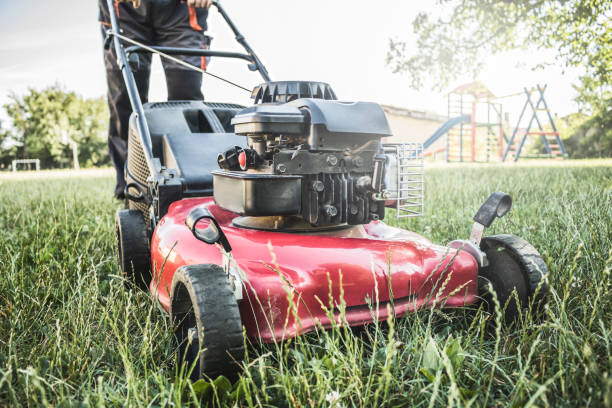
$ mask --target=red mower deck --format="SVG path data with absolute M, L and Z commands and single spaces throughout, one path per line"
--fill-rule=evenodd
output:
M 249 337 L 258 338 L 265 342 L 284 339 L 313 330 L 318 321 L 325 327 L 331 326 L 328 312 L 321 306 L 330 307 L 329 288 L 331 283 L 334 308 L 338 308 L 342 290 L 347 322 L 351 325 L 361 325 L 377 319 L 386 319 L 390 309 L 398 316 L 426 305 L 431 306 L 458 307 L 474 304 L 477 298 L 478 264 L 469 253 L 433 244 L 422 236 L 378 222 L 312 235 L 251 230 L 232 226 L 232 220 L 239 215 L 220 209 L 211 198 L 183 199 L 171 205 L 167 215 L 159 222 L 152 239 L 152 263 L 154 274 L 150 289 L 166 310 L 170 308 L 169 290 L 176 269 L 184 265 L 207 264 L 222 265 L 222 253 L 218 247 L 204 244 L 195 238 L 185 223 L 186 215 L 196 206 L 205 206 L 219 223 L 233 248 L 232 254 L 239 267 L 244 273 L 244 299 L 240 305 L 241 317 Z M 295 309 L 288 303 L 292 296 Z

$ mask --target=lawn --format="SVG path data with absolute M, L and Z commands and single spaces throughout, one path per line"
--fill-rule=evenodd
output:
M 249 353 L 241 379 L 231 387 L 222 378 L 209 385 L 201 382 L 193 385 L 173 369 L 173 344 L 166 315 L 148 294 L 126 288 L 115 263 L 114 213 L 121 205 L 112 199 L 113 175 L 107 171 L 0 175 L 0 276 L 0 406 L 165 406 L 198 405 L 198 400 L 217 406 L 390 407 L 473 406 L 612 406 L 612 160 L 578 162 L 432 167 L 426 171 L 426 216 L 401 222 L 402 226 L 420 233 L 439 243 L 468 236 L 473 213 L 492 190 L 502 190 L 513 195 L 514 207 L 508 215 L 494 224 L 489 233 L 511 233 L 524 237 L 538 248 L 548 266 L 552 295 L 542 317 L 526 314 L 520 323 L 510 328 L 492 329 L 496 316 L 473 308 L 450 312 L 426 310 L 354 331 L 343 328 L 317 332 L 276 345 L 248 344 Z

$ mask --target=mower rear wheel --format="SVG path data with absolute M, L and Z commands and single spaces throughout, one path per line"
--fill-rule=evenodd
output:
M 137 210 L 129 209 L 124 209 L 116 211 L 115 222 L 119 265 L 122 273 L 127 279 L 141 289 L 146 290 L 151 280 L 151 265 L 150 261 L 151 257 L 146 225 L 141 212 Z
M 171 322 L 178 345 L 177 365 L 181 367 L 184 363 L 186 369 L 191 370 L 191 377 L 193 381 L 205 376 L 212 378 L 223 375 L 233 381 L 237 379 L 240 369 L 240 363 L 244 357 L 244 340 L 240 314 L 237 302 L 225 271 L 217 265 L 209 264 L 182 266 L 175 272 L 171 286 L 170 313 Z
M 502 308 L 506 306 L 504 318 L 506 323 L 512 323 L 519 315 L 519 309 L 526 309 L 532 301 L 535 310 L 545 302 L 548 292 L 548 287 L 545 278 L 548 271 L 546 265 L 538 251 L 529 243 L 520 237 L 508 234 L 503 234 L 482 238 L 481 249 L 486 253 L 489 265 L 479 271 L 479 291 L 490 310 L 494 311 L 494 305 L 491 296 L 486 287 L 486 283 L 491 283 L 493 289 Z M 512 293 L 516 290 L 516 296 Z

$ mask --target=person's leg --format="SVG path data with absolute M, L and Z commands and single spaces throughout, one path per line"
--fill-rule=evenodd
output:
M 111 46 L 108 50 L 104 50 L 104 57 L 107 77 L 108 93 L 108 103 L 110 116 L 109 125 L 108 142 L 109 154 L 116 171 L 116 184 L 114 194 L 116 198 L 123 198 L 124 194 L 125 181 L 124 168 L 127 157 L 127 146 L 129 130 L 129 120 L 132 110 L 122 73 L 117 66 L 115 48 Z M 147 26 L 147 9 L 144 3 L 139 9 L 135 9 L 129 4 L 118 4 L 120 26 L 126 36 L 147 43 L 151 43 L 152 29 Z M 139 69 L 133 72 L 141 99 L 143 103 L 147 102 L 150 73 L 150 55 L 141 55 Z M 100 20 L 102 24 L 103 37 L 107 36 L 105 32 L 108 27 L 108 12 L 105 5 L 106 0 L 100 0 Z
M 202 74 L 198 72 L 180 69 L 179 70 L 171 69 L 165 69 L 165 74 L 168 92 L 168 100 L 203 100 L 204 98 L 201 88 L 202 88 Z
M 152 5 L 152 19 L 155 31 L 156 44 L 162 46 L 188 48 L 206 48 L 206 42 L 204 34 L 206 27 L 207 10 L 194 8 L 181 3 L 177 0 L 173 0 L 166 4 Z M 202 88 L 202 76 L 200 72 L 194 71 L 174 62 L 162 59 L 162 63 L 164 67 L 168 92 L 168 100 L 203 100 Z M 206 58 L 194 56 L 180 56 L 181 60 L 206 70 Z

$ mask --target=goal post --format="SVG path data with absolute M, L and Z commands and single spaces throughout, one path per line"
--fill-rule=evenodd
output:
M 38 159 L 18 159 L 12 161 L 12 171 L 15 172 L 17 171 L 17 165 L 20 164 L 28 164 L 26 165 L 34 164 L 35 166 L 35 171 L 40 171 L 40 160 Z M 28 169 L 29 171 L 29 167 L 28 165 Z

